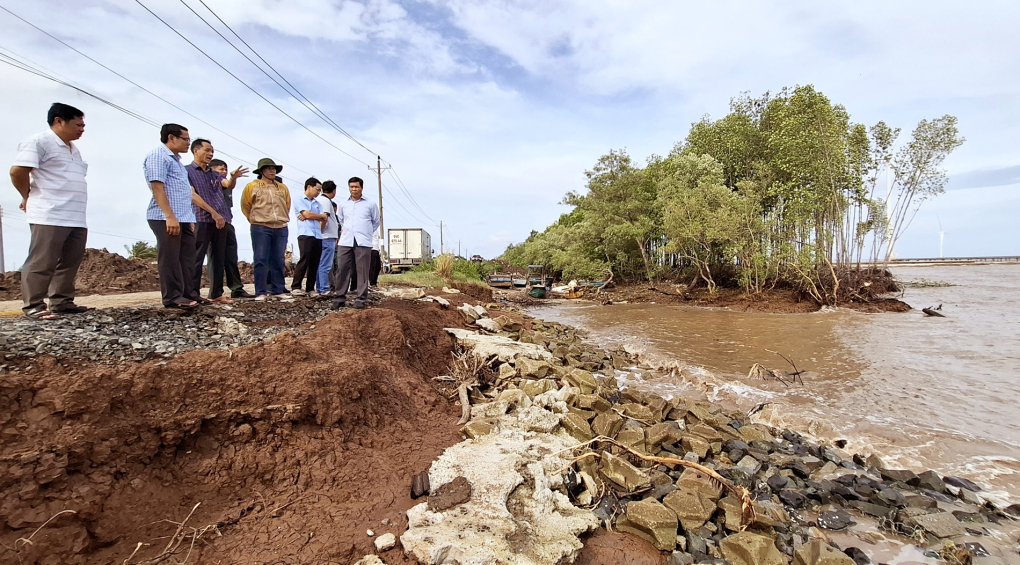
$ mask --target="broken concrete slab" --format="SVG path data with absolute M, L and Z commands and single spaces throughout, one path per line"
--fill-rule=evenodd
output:
M 723 557 L 733 565 L 786 565 L 786 559 L 780 551 L 776 548 L 774 540 L 770 537 L 760 535 L 745 531 L 728 536 L 718 544 Z
M 474 321 L 474 325 L 475 325 L 487 331 L 495 333 L 502 331 L 502 328 L 498 322 L 490 318 L 480 318 Z
M 544 378 L 549 374 L 551 367 L 549 362 L 545 360 L 541 360 L 531 359 L 524 357 L 515 360 L 515 364 L 517 375 L 527 378 L 540 379 Z
M 604 451 L 599 469 L 602 475 L 618 487 L 627 492 L 633 492 L 650 486 L 651 480 L 649 475 L 644 471 L 637 468 L 624 459 Z
M 662 503 L 675 513 L 684 531 L 697 532 L 715 512 L 717 507 L 715 500 L 701 491 L 690 489 L 680 489 L 667 494 Z
M 598 383 L 591 372 L 584 370 L 575 368 L 564 377 L 565 381 L 581 391 L 582 394 L 593 394 L 598 387 Z
M 820 539 L 812 539 L 795 551 L 793 565 L 856 565 L 852 558 L 829 545 Z
M 618 519 L 616 527 L 619 531 L 630 533 L 647 540 L 660 550 L 669 551 L 675 549 L 677 533 L 677 518 L 673 511 L 662 504 L 653 499 L 637 501 L 628 503 L 625 508 L 625 515 Z
M 593 421 L 591 426 L 594 433 L 601 436 L 614 437 L 624 424 L 625 419 L 618 414 L 612 411 L 607 411 L 597 415 Z
M 453 335 L 464 347 L 468 348 L 475 357 L 486 360 L 495 356 L 501 361 L 510 361 L 520 358 L 551 360 L 553 355 L 544 348 L 538 345 L 519 342 L 503 336 L 485 335 L 459 328 L 444 328 L 447 332 Z
M 554 490 L 562 486 L 562 475 L 552 472 L 565 466 L 571 461 L 568 449 L 577 441 L 560 430 L 553 434 L 537 434 L 515 428 L 516 414 L 500 419 L 499 432 L 450 447 L 433 464 L 429 472 L 432 484 L 443 484 L 463 475 L 472 485 L 471 499 L 453 509 L 443 512 L 431 512 L 426 504 L 420 504 L 407 511 L 409 528 L 400 538 L 405 552 L 425 565 L 438 565 L 445 563 L 504 563 L 510 565 L 551 565 L 574 560 L 582 545 L 577 536 L 598 526 L 600 521 L 591 511 L 573 507 L 566 495 Z
M 594 436 L 590 426 L 586 420 L 573 412 L 563 415 L 560 423 L 567 432 L 576 439 L 581 442 L 591 440 Z

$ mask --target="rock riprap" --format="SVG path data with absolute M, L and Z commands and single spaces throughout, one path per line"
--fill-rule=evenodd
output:
M 576 329 L 532 319 L 530 330 L 519 324 L 484 334 L 448 328 L 462 347 L 499 376 L 472 399 L 471 419 L 460 432 L 468 440 L 451 448 L 433 464 L 428 476 L 432 485 L 444 485 L 461 476 L 472 484 L 469 501 L 438 513 L 422 503 L 408 512 L 410 528 L 401 538 L 406 551 L 424 563 L 479 563 L 552 564 L 572 561 L 580 544 L 577 537 L 599 523 L 644 539 L 669 555 L 673 563 L 725 563 L 732 565 L 850 565 L 856 560 L 822 539 L 826 531 L 860 530 L 880 518 L 888 529 L 904 534 L 903 545 L 919 543 L 935 553 L 950 539 L 969 552 L 961 538 L 970 533 L 957 516 L 966 515 L 986 528 L 1016 511 L 1014 505 L 987 494 L 967 479 L 887 467 L 878 456 L 848 453 L 838 445 L 819 445 L 790 430 L 776 429 L 751 420 L 749 416 L 706 401 L 681 397 L 665 398 L 633 386 L 621 388 L 618 382 L 639 383 L 657 372 L 626 351 L 607 351 L 583 342 Z M 464 318 L 486 319 L 494 308 L 463 308 Z M 857 560 L 868 552 L 852 546 Z

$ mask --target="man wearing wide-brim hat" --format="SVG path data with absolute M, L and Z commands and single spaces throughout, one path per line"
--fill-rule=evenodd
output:
M 270 294 L 277 297 L 287 296 L 284 278 L 284 258 L 288 237 L 289 214 L 291 203 L 289 190 L 287 186 L 277 180 L 277 174 L 284 169 L 270 158 L 259 159 L 255 172 L 257 178 L 244 187 L 240 200 L 241 210 L 251 224 L 251 236 L 254 255 L 254 272 L 256 301 L 265 301 Z

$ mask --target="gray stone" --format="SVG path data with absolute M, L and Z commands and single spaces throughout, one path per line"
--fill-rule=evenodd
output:
M 896 511 L 893 509 L 888 507 L 870 503 L 865 501 L 854 500 L 847 503 L 851 506 L 860 510 L 866 514 L 876 517 L 889 518 Z
M 830 530 L 841 530 L 855 523 L 854 519 L 849 514 L 842 510 L 837 509 L 830 511 L 824 511 L 819 513 L 817 521 L 819 527 Z
M 749 476 L 753 476 L 759 471 L 761 466 L 757 459 L 749 455 L 745 455 L 737 465 L 737 467 L 744 470 Z
M 945 484 L 935 471 L 930 470 L 919 474 L 916 477 L 916 481 L 912 483 L 907 482 L 912 486 L 923 488 L 937 492 L 942 493 L 946 492 Z
M 961 535 L 965 535 L 966 531 L 962 524 L 952 514 L 945 512 L 938 513 L 919 516 L 914 518 L 915 523 L 926 531 L 939 538 L 943 538 Z
M 981 487 L 969 480 L 961 477 L 951 476 L 946 476 L 944 479 L 944 484 L 972 491 L 973 492 L 981 492 Z
M 880 469 L 880 474 L 883 479 L 887 481 L 898 481 L 906 484 L 913 480 L 917 480 L 917 475 L 911 471 L 907 470 L 900 470 Z
M 795 508 L 802 508 L 807 502 L 807 497 L 803 494 L 794 490 L 786 489 L 780 492 L 778 496 L 785 503 Z
M 688 553 L 680 551 L 674 551 L 666 561 L 666 565 L 692 565 L 694 561 L 693 556 Z
M 778 492 L 787 486 L 788 482 L 788 479 L 780 474 L 777 473 L 771 476 L 767 479 L 767 483 L 773 492 Z

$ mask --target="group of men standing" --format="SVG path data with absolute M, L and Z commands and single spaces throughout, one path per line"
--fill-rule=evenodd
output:
M 157 242 L 157 260 L 163 307 L 193 309 L 208 303 L 232 304 L 234 299 L 303 296 L 332 296 L 334 309 L 345 307 L 348 290 L 355 290 L 354 307 L 365 307 L 369 285 L 376 285 L 381 262 L 378 249 L 379 206 L 363 198 L 363 180 L 353 176 L 348 182 L 350 198 L 335 204 L 336 183 L 309 178 L 305 183 L 303 196 L 292 207 L 297 221 L 300 256 L 289 295 L 284 285 L 284 258 L 292 209 L 289 189 L 278 176 L 283 168 L 267 157 L 260 160 L 254 171 L 256 178 L 244 187 L 240 200 L 241 210 L 251 225 L 255 294 L 245 291 L 237 264 L 237 239 L 233 224 L 233 191 L 239 178 L 247 176 L 250 170 L 241 166 L 228 173 L 227 163 L 214 158 L 214 147 L 208 139 L 192 139 L 185 126 L 164 123 L 160 131 L 160 144 L 143 159 L 144 176 L 152 195 L 145 216 Z M 47 115 L 50 129 L 23 141 L 9 176 L 22 197 L 20 208 L 27 213 L 31 231 L 30 253 L 22 270 L 23 312 L 34 319 L 53 319 L 57 314 L 86 312 L 89 308 L 75 304 L 74 280 L 84 255 L 86 239 L 87 166 L 73 142 L 84 134 L 84 112 L 71 106 L 54 102 Z M 207 254 L 210 288 L 207 298 L 200 294 L 204 264 Z M 182 165 L 180 154 L 190 151 L 193 157 L 190 165 Z M 230 297 L 224 296 L 224 282 L 230 290 Z

